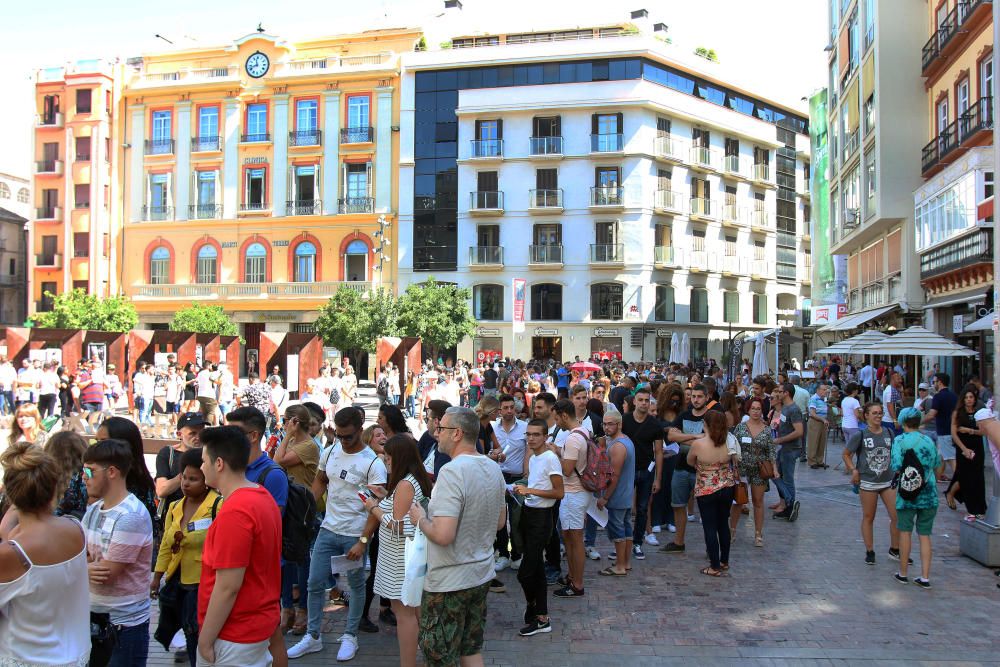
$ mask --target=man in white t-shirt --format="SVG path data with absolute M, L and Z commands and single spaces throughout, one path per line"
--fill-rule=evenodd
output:
M 133 380 L 134 384 L 134 395 L 139 401 L 139 422 L 142 427 L 153 426 L 151 415 L 155 393 L 155 383 L 154 368 L 151 364 L 141 369 L 135 376 Z
M 549 540 L 553 526 L 552 506 L 564 495 L 562 467 L 558 457 L 546 445 L 548 427 L 544 420 L 534 419 L 527 423 L 525 431 L 529 453 L 527 486 L 519 485 L 514 486 L 514 494 L 525 499 L 518 526 L 523 550 L 522 562 L 518 571 L 518 580 L 524 592 L 526 604 L 525 619 L 528 625 L 520 630 L 521 637 L 551 632 L 547 603 L 547 584 L 543 558 L 543 551 Z
M 215 367 L 209 364 L 199 372 L 196 379 L 197 393 L 197 399 L 200 405 L 200 410 L 205 418 L 209 425 L 214 426 L 218 424 L 217 414 L 218 406 L 217 379 Z
M 375 453 L 362 442 L 363 418 L 361 411 L 344 407 L 335 415 L 334 422 L 337 442 L 323 451 L 312 487 L 316 500 L 327 494 L 326 514 L 312 551 L 308 584 L 308 615 L 307 632 L 300 641 L 286 652 L 291 660 L 323 649 L 321 634 L 326 585 L 330 575 L 331 556 L 345 556 L 354 562 L 364 557 L 371 535 L 364 534 L 368 515 L 359 494 L 369 487 L 384 488 L 387 478 L 385 466 Z M 337 657 L 338 661 L 352 660 L 358 650 L 358 633 L 365 601 L 365 571 L 363 567 L 350 570 L 346 574 L 351 593 L 345 629 Z
M 235 401 L 235 392 L 236 388 L 233 373 L 229 370 L 228 366 L 224 361 L 218 364 L 217 378 L 218 398 L 218 406 L 224 422 L 225 417 L 233 408 Z
M 5 415 L 13 413 L 14 407 L 14 389 L 17 378 L 17 372 L 12 363 L 5 356 L 0 358 L 0 413 Z
M 177 371 L 176 366 L 169 366 L 164 380 L 165 390 L 165 406 L 169 427 L 163 429 L 163 437 L 167 438 L 169 433 L 173 433 L 176 429 L 181 402 L 183 398 L 184 379 Z

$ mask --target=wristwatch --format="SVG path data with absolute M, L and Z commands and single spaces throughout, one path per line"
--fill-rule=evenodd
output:
M 359 542 L 364 545 L 366 545 L 369 543 L 369 539 L 367 536 L 363 535 L 359 537 Z

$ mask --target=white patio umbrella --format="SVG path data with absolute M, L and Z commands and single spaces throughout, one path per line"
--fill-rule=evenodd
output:
M 685 365 L 690 363 L 690 342 L 688 333 L 684 332 L 682 336 L 680 344 L 678 362 Z
M 864 354 L 882 354 L 945 357 L 968 356 L 978 356 L 977 352 L 943 337 L 920 326 L 912 326 L 880 342 L 867 346 L 862 350 Z M 918 383 L 919 373 L 913 373 L 914 385 Z
M 873 330 L 869 330 L 858 335 L 833 344 L 825 348 L 816 351 L 817 354 L 833 355 L 834 354 L 863 354 L 868 352 L 864 349 L 872 345 L 884 341 L 891 337 L 881 332 Z
M 769 374 L 769 369 L 766 356 L 765 335 L 759 332 L 754 339 L 754 350 L 752 366 L 752 377 Z
M 676 331 L 671 334 L 670 349 L 668 363 L 679 363 L 679 353 L 680 339 Z

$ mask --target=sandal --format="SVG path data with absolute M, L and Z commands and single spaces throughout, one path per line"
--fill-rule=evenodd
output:
M 728 563 L 720 563 L 720 570 L 723 572 L 729 571 L 730 567 Z
M 946 503 L 949 508 L 950 509 L 954 511 L 957 510 L 957 504 L 954 498 L 948 497 L 946 495 Z
M 710 567 L 706 567 L 700 570 L 701 574 L 714 577 L 722 577 L 722 572 L 718 570 L 715 570 Z
M 606 576 L 627 576 L 627 571 L 624 573 L 619 573 L 614 571 L 613 566 L 609 566 L 599 571 L 599 575 Z
M 763 540 L 762 535 L 759 534 L 755 536 L 755 547 L 763 547 Z

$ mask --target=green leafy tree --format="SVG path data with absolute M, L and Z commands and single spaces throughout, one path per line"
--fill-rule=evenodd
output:
M 469 306 L 472 295 L 470 288 L 459 288 L 454 285 L 436 282 L 430 276 L 424 283 L 411 284 L 399 298 L 399 326 L 405 335 L 421 337 L 427 356 L 435 358 L 439 349 L 453 347 L 465 337 L 473 335 L 476 323 Z
M 380 289 L 364 294 L 351 288 L 341 287 L 321 309 L 315 325 L 317 333 L 327 345 L 335 347 L 356 358 L 358 351 L 374 352 L 379 337 L 398 335 L 398 301 L 388 290 Z
M 172 320 L 169 325 L 170 330 L 177 331 L 234 336 L 239 336 L 238 325 L 232 321 L 221 306 L 192 303 L 190 307 L 176 311 Z
M 89 294 L 84 289 L 76 289 L 55 296 L 46 291 L 46 296 L 53 299 L 53 308 L 50 312 L 38 313 L 34 316 L 33 325 L 42 328 L 82 329 L 99 331 L 126 332 L 135 328 L 138 323 L 138 316 L 135 307 L 126 296 L 115 296 L 102 298 Z

